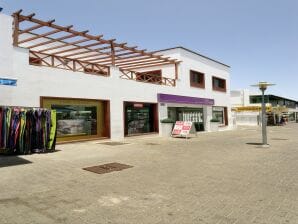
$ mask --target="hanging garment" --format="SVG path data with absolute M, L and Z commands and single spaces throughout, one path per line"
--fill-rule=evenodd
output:
M 55 149 L 56 137 L 56 111 L 51 113 L 51 110 L 43 109 L 24 109 L 16 107 L 0 107 L 0 153 L 19 154 L 28 154 L 36 152 L 40 153 Z
M 26 120 L 26 110 L 24 110 L 20 112 L 20 132 L 18 144 L 18 151 L 20 154 L 24 154 L 24 142 L 25 136 Z
M 17 151 L 16 150 L 17 138 L 18 138 L 20 123 L 20 109 L 16 108 L 15 107 L 12 111 L 11 120 L 10 130 L 8 142 L 8 148 L 13 152 Z
M 33 110 L 28 110 L 26 113 L 26 118 L 24 134 L 24 141 L 23 145 L 24 149 L 24 154 L 28 154 L 31 153 L 32 144 L 32 140 L 33 124 Z
M 2 132 L 3 118 L 3 108 L 0 107 L 0 149 L 2 149 L 2 148 L 3 143 L 2 145 L 3 140 L 2 142 L 3 137 L 2 136 Z
M 56 119 L 56 110 L 52 110 L 51 113 L 51 123 L 49 139 L 48 149 L 53 150 L 55 149 L 56 135 L 56 128 L 57 124 Z
M 9 137 L 10 131 L 11 121 L 11 117 L 12 109 L 10 108 L 6 108 L 5 113 L 5 117 L 6 117 L 4 121 L 5 121 L 5 127 L 4 131 L 5 133 L 4 148 L 8 148 L 9 144 Z

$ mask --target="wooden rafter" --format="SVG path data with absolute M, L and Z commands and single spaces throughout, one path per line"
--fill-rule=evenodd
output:
M 60 63 L 69 70 L 72 68 L 75 72 L 77 70 L 76 66 L 82 67 L 83 64 L 89 72 L 95 69 L 99 71 L 102 66 L 104 67 L 115 66 L 126 71 L 165 65 L 172 64 L 175 68 L 176 74 L 179 61 L 168 57 L 164 57 L 155 52 L 149 52 L 145 49 L 137 49 L 137 46 L 128 46 L 127 43 L 117 43 L 115 39 L 104 39 L 102 35 L 92 35 L 88 33 L 88 30 L 84 31 L 77 31 L 73 29 L 73 26 L 62 26 L 55 24 L 55 20 L 43 21 L 35 18 L 35 14 L 26 15 L 22 15 L 21 10 L 13 14 L 14 20 L 14 25 L 13 40 L 14 46 L 24 47 L 33 50 L 35 58 L 39 54 L 44 54 L 47 60 L 43 57 L 40 58 L 44 65 L 53 65 L 48 61 L 48 57 L 55 61 L 59 61 L 60 64 L 52 67 L 61 67 Z M 32 26 L 21 29 L 23 22 L 29 22 Z M 40 28 L 45 28 L 45 33 L 37 33 Z M 59 37 L 53 37 L 58 33 L 64 33 Z M 76 40 L 70 41 L 71 38 L 77 38 Z M 90 63 L 91 68 L 87 67 Z M 25 39 L 22 35 L 26 35 Z M 19 39 L 21 35 L 23 39 Z

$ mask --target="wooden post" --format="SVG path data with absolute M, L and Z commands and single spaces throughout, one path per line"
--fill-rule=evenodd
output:
M 111 62 L 112 66 L 115 66 L 115 53 L 114 44 L 112 40 L 111 43 Z
M 13 15 L 14 19 L 13 26 L 13 46 L 18 46 L 19 36 L 19 15 L 18 13 L 14 13 Z
M 175 80 L 178 80 L 178 63 L 175 63 Z

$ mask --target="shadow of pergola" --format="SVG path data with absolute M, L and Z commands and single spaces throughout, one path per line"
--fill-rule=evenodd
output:
M 33 163 L 30 161 L 17 156 L 0 156 L 0 168 L 5 167 L 20 165 L 23 165 Z

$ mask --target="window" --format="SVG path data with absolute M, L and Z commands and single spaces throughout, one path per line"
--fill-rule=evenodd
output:
M 201 73 L 196 71 L 190 70 L 190 86 L 192 87 L 205 88 L 205 80 L 204 73 Z
M 212 112 L 212 118 L 219 120 L 219 123 L 223 125 L 228 125 L 228 116 L 227 107 L 213 107 Z
M 152 71 L 140 72 L 136 73 L 136 80 L 139 81 L 151 83 L 157 83 L 161 84 L 162 82 L 162 70 L 154 70 L 156 71 Z
M 227 80 L 216 77 L 212 77 L 212 80 L 213 90 L 219 91 L 226 92 L 226 81 Z
M 106 101 L 87 99 L 60 98 L 59 98 L 41 97 L 41 103 L 42 107 L 49 108 L 56 110 L 57 118 L 57 141 L 70 141 L 74 140 L 96 138 L 109 136 L 109 117 L 108 102 Z

